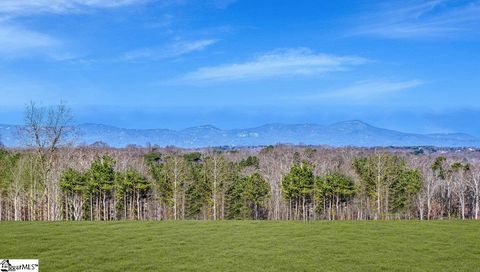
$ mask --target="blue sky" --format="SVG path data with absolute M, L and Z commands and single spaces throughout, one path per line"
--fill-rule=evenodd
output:
M 44 105 L 55 104 L 64 101 L 72 108 L 78 123 L 91 122 L 134 128 L 180 128 L 208 124 L 224 128 L 245 128 L 270 123 L 313 123 L 326 124 L 344 120 L 359 119 L 377 126 L 411 132 L 429 133 L 440 132 L 465 132 L 480 136 L 480 106 L 480 1 L 333 1 L 161 0 L 1 0 L 0 5 L 0 123 L 21 123 L 23 106 L 32 100 Z

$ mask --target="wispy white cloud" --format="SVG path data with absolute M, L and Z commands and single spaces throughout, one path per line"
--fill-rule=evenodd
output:
M 349 101 L 354 101 L 355 103 L 366 102 L 379 99 L 384 97 L 390 95 L 415 88 L 424 84 L 424 81 L 415 79 L 415 80 L 400 81 L 380 80 L 370 80 L 357 82 L 347 87 L 334 90 L 324 91 L 311 95 L 307 95 L 295 98 L 293 99 L 304 101 L 312 101 L 316 102 L 321 101 L 340 101 L 344 102 Z
M 81 12 L 89 9 L 106 8 L 117 8 L 119 7 L 148 2 L 150 0 L 2 0 L 0 3 L 0 14 L 13 16 L 33 14 L 50 13 L 57 14 L 61 14 Z
M 396 81 L 391 81 L 382 80 L 378 81 L 364 81 L 358 82 L 353 85 L 349 87 L 329 92 L 322 95 L 323 97 L 357 99 L 366 99 L 375 98 L 382 95 L 395 93 L 406 90 L 411 89 L 424 84 L 424 82 L 420 80 Z
M 366 63 L 368 60 L 364 58 L 353 56 L 339 56 L 316 53 L 309 49 L 302 48 L 296 49 L 283 49 L 260 55 L 250 61 L 209 67 L 203 67 L 181 77 L 178 81 L 185 82 L 211 82 L 239 80 L 252 80 L 265 78 L 297 76 L 322 75 L 331 72 L 346 70 L 353 66 Z
M 0 0 L 0 14 L 12 16 L 20 16 L 34 14 L 50 13 L 53 14 L 64 14 L 84 12 L 96 9 L 114 8 L 118 8 L 133 5 L 143 4 L 153 2 L 162 6 L 175 6 L 196 3 L 202 5 L 206 5 L 214 8 L 223 9 L 238 1 L 236 0 L 156 0 Z
M 61 42 L 55 38 L 45 34 L 23 28 L 23 27 L 15 25 L 3 23 L 0 22 L 0 57 L 5 59 L 41 54 L 49 54 L 54 57 L 53 49 L 58 48 L 61 44 Z
M 211 45 L 215 44 L 218 41 L 214 39 L 203 39 L 201 40 L 186 41 L 184 40 L 178 40 L 167 46 L 161 47 L 156 47 L 144 48 L 127 52 L 122 55 L 121 60 L 131 61 L 144 60 L 157 60 L 162 59 L 173 58 L 188 54 L 196 51 L 200 51 Z
M 357 35 L 375 36 L 387 38 L 417 38 L 442 37 L 450 34 L 467 33 L 478 33 L 480 28 L 480 1 L 468 1 L 435 0 L 431 1 L 404 1 L 392 3 L 388 2 L 388 6 L 381 7 L 378 11 L 371 12 L 358 20 L 362 20 L 362 25 L 354 29 L 352 34 Z
M 149 2 L 151 0 L 0 0 L 0 58 L 5 59 L 14 59 L 19 57 L 42 56 L 55 60 L 64 60 L 72 58 L 72 54 L 64 48 L 65 44 L 60 38 L 35 30 L 29 29 L 21 25 L 22 16 L 49 14 L 65 14 L 83 12 L 95 9 L 104 9 L 113 8 Z

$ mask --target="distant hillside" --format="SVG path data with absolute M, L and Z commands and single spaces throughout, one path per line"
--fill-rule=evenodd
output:
M 155 129 L 127 129 L 98 124 L 82 124 L 77 127 L 79 136 L 78 143 L 91 144 L 98 142 L 103 142 L 113 147 L 123 147 L 132 144 L 144 146 L 148 143 L 161 146 L 173 146 L 191 148 L 215 146 L 249 146 L 268 145 L 277 143 L 340 146 L 357 146 L 361 147 L 384 146 L 427 146 L 450 147 L 480 147 L 480 139 L 466 134 L 418 134 L 406 133 L 375 127 L 360 121 L 347 121 L 328 125 L 304 124 L 291 125 L 287 124 L 269 124 L 254 128 L 242 129 L 224 130 L 208 125 L 189 128 L 183 130 Z M 16 134 L 17 126 L 0 125 L 0 138 L 4 145 L 11 147 L 20 145 Z

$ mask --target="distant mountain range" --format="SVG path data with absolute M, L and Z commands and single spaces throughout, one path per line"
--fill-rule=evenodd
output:
M 267 124 L 256 128 L 224 130 L 208 125 L 189 128 L 182 130 L 158 129 L 128 129 L 98 124 L 82 124 L 77 126 L 79 138 L 77 143 L 90 145 L 94 143 L 101 142 L 113 147 L 123 147 L 131 144 L 145 146 L 148 142 L 152 145 L 192 148 L 220 146 L 262 146 L 280 143 L 314 145 L 371 147 L 376 146 L 426 146 L 449 147 L 480 147 L 480 139 L 470 135 L 461 133 L 445 134 L 419 134 L 407 133 L 375 127 L 360 121 L 347 121 L 328 125 L 306 124 Z M 0 140 L 6 146 L 10 147 L 21 146 L 16 134 L 17 126 L 9 125 L 0 125 Z

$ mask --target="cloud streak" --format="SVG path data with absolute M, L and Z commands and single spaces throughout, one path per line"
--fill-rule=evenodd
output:
M 409 89 L 411 89 L 424 84 L 424 82 L 420 80 L 396 81 L 397 82 L 389 81 L 382 80 L 380 81 L 364 81 L 358 82 L 352 86 L 346 88 L 340 89 L 333 91 L 320 95 L 320 97 L 329 98 L 334 98 L 355 100 L 360 99 L 373 99 L 379 96 L 389 94 L 395 93 Z
M 117 8 L 130 5 L 145 3 L 150 0 L 47 0 L 2 0 L 0 3 L 0 58 L 5 59 L 13 59 L 21 57 L 42 56 L 55 60 L 61 60 L 70 59 L 72 55 L 65 51 L 64 44 L 60 39 L 53 36 L 23 27 L 17 22 L 22 20 L 22 16 L 53 14 L 69 14 L 89 11 L 95 9 L 106 9 Z
M 404 1 L 393 5 L 389 2 L 387 7 L 380 8 L 378 11 L 369 14 L 360 20 L 367 22 L 353 30 L 353 35 L 372 36 L 394 39 L 442 37 L 453 34 L 470 33 L 478 33 L 480 25 L 480 1 L 476 1 L 465 3 L 446 0 L 437 0 L 433 1 Z
M 335 101 L 339 101 L 343 103 L 347 102 L 362 103 L 370 102 L 384 97 L 390 95 L 415 88 L 424 84 L 423 81 L 415 79 L 415 80 L 398 81 L 380 80 L 359 81 L 347 87 L 334 90 L 324 91 L 311 95 L 307 95 L 299 97 L 290 97 L 286 99 L 292 99 L 303 102 L 307 101 L 317 103 L 320 101 L 325 101 L 330 102 Z
M 178 80 L 182 82 L 219 82 L 245 80 L 255 80 L 267 78 L 321 75 L 332 72 L 346 70 L 353 66 L 365 64 L 368 60 L 364 58 L 353 56 L 339 56 L 316 53 L 309 49 L 303 48 L 297 49 L 290 49 L 278 50 L 268 53 L 260 55 L 251 60 L 246 62 L 207 67 L 203 67 L 185 75 Z
M 89 9 L 108 8 L 115 8 L 137 4 L 145 3 L 148 0 L 50 0 L 46 1 L 38 0 L 2 0 L 0 3 L 0 14 L 15 16 L 34 14 L 50 13 L 53 14 L 64 14 L 82 12 Z
M 34 31 L 26 29 L 20 26 L 10 24 L 0 23 L 0 58 L 8 59 L 30 55 L 45 54 L 50 54 L 52 49 L 57 48 L 61 45 L 60 41 L 48 35 Z
M 167 46 L 161 47 L 156 47 L 144 48 L 127 52 L 122 55 L 121 60 L 127 61 L 156 60 L 172 58 L 180 57 L 180 56 L 203 50 L 209 46 L 214 44 L 218 41 L 214 39 L 201 39 L 203 40 L 183 41 L 176 41 L 171 44 Z

